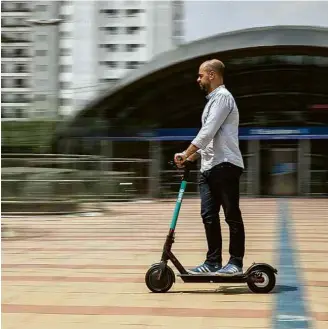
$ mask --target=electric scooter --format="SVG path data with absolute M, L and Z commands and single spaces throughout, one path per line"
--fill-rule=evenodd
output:
M 191 165 L 191 161 L 186 161 L 183 170 L 179 192 L 169 230 L 163 249 L 161 261 L 152 265 L 148 270 L 145 276 L 145 282 L 149 290 L 155 293 L 163 293 L 169 291 L 175 281 L 175 275 L 173 270 L 167 264 L 169 260 L 170 260 L 179 272 L 178 276 L 186 283 L 246 283 L 251 291 L 255 293 L 268 293 L 275 287 L 277 270 L 270 265 L 265 263 L 253 263 L 243 274 L 231 276 L 223 276 L 216 273 L 196 274 L 192 274 L 187 271 L 174 255 L 171 250 L 175 237 L 175 230 L 183 198 L 190 172 Z

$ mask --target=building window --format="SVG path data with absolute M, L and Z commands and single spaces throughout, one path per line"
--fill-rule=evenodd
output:
M 19 108 L 17 109 L 16 110 L 16 117 L 19 118 L 24 118 L 25 117 L 24 112 L 24 110 Z
M 132 27 L 126 27 L 126 33 L 129 34 L 136 34 L 136 33 L 141 31 L 142 28 L 140 27 L 134 26 L 130 26 Z
M 119 13 L 119 10 L 113 9 L 104 9 L 100 10 L 100 13 L 104 13 L 108 15 L 110 17 L 118 17 Z
M 115 61 L 104 61 L 100 63 L 103 65 L 105 65 L 110 68 L 117 68 L 119 66 L 119 62 Z
M 17 2 L 16 7 L 18 11 L 24 11 L 22 12 L 26 11 L 29 11 L 28 3 L 18 3 Z
M 108 52 L 109 51 L 117 51 L 119 47 L 118 46 L 120 45 L 116 44 L 104 44 L 100 46 L 102 47 L 100 48 L 106 48 Z
M 46 56 L 47 52 L 47 50 L 36 50 L 35 55 L 38 56 Z
M 67 14 L 61 14 L 60 13 L 59 18 L 65 21 L 69 21 L 71 19 L 71 15 Z
M 40 71 L 46 71 L 47 69 L 47 65 L 37 65 L 36 67 L 36 71 L 42 72 Z
M 30 102 L 30 98 L 28 97 L 24 94 L 17 94 L 17 98 L 18 102 L 25 103 L 26 103 Z
M 60 72 L 63 73 L 71 72 L 72 70 L 71 65 L 60 65 Z
M 7 110 L 7 109 L 2 106 L 1 107 L 1 118 L 7 118 L 7 112 L 6 114 Z
M 61 81 L 60 84 L 60 89 L 70 89 L 70 83 L 66 81 Z
M 15 49 L 14 52 L 14 57 L 26 57 L 28 56 L 26 50 L 24 49 Z
M 23 64 L 16 64 L 15 67 L 15 72 L 18 73 L 24 73 L 28 72 L 27 67 L 27 65 Z
M 105 27 L 104 29 L 111 35 L 115 35 L 119 33 L 119 27 Z
M 40 12 L 44 12 L 47 11 L 47 5 L 36 5 L 36 11 Z
M 46 87 L 44 86 L 48 86 L 47 85 L 48 80 L 44 79 L 39 79 L 38 81 L 38 85 L 41 86 Z
M 19 88 L 26 87 L 26 85 L 23 79 L 15 79 L 14 81 L 15 87 Z
M 60 55 L 63 56 L 67 56 L 71 55 L 71 49 L 69 48 L 61 48 L 60 51 Z
M 128 61 L 130 62 L 126 62 L 126 68 L 129 69 L 135 69 L 139 67 L 141 63 L 142 62 L 134 61 Z
M 69 98 L 60 98 L 59 102 L 60 104 L 60 106 L 67 106 L 71 104 L 71 99 Z
M 65 38 L 63 39 L 67 38 L 70 38 L 71 36 L 71 32 L 69 31 L 60 31 L 59 35 L 60 37 L 61 38 Z
M 15 118 L 15 109 L 14 109 L 10 107 L 7 108 L 3 107 L 1 109 L 2 118 Z
M 1 93 L 1 103 L 11 103 L 11 102 L 13 99 L 13 94 L 5 94 Z
M 47 98 L 46 95 L 42 94 L 37 94 L 36 96 L 35 94 L 34 100 L 38 102 L 41 102 L 46 101 Z
M 47 35 L 45 34 L 40 34 L 42 35 L 38 35 L 38 40 L 41 41 L 46 41 L 47 39 Z
M 141 9 L 127 9 L 126 12 L 126 16 L 130 17 L 134 17 L 141 13 L 145 12 L 145 10 Z
M 142 46 L 139 44 L 127 44 L 126 43 L 125 48 L 127 52 L 132 52 L 137 50 Z

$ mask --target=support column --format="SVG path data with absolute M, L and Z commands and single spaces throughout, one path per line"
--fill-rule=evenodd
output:
M 309 140 L 299 140 L 298 147 L 298 195 L 308 195 L 310 192 L 311 170 L 311 141 Z
M 250 140 L 249 142 L 248 140 L 247 151 L 248 149 L 247 156 L 248 154 L 247 161 L 247 195 L 250 196 L 258 196 L 260 193 L 260 141 L 258 140 Z
M 104 185 L 104 193 L 110 195 L 114 193 L 115 193 L 113 175 L 112 176 L 113 165 L 112 161 L 113 155 L 113 145 L 111 140 L 105 139 L 101 141 L 101 154 L 99 154 L 103 157 L 101 162 L 102 164 L 101 169 L 101 173 L 100 177 Z
M 159 141 L 150 141 L 149 144 L 149 151 L 151 162 L 149 166 L 149 173 L 148 190 L 148 194 L 149 198 L 157 198 L 160 196 L 161 178 L 161 142 Z

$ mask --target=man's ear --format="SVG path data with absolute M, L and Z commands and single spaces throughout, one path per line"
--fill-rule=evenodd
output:
M 209 73 L 209 77 L 211 80 L 215 78 L 215 72 L 214 71 L 210 71 Z

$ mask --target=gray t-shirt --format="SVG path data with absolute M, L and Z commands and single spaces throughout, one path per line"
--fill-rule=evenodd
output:
M 239 147 L 238 129 L 239 127 L 239 114 L 237 105 L 231 93 L 226 89 L 224 85 L 221 85 L 213 91 L 207 96 L 208 101 L 204 109 L 201 120 L 202 120 L 202 126 L 199 132 L 192 142 L 196 146 L 201 149 L 196 152 L 201 153 L 201 172 L 208 170 L 218 164 L 225 162 L 229 162 L 244 169 L 244 162 Z

